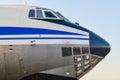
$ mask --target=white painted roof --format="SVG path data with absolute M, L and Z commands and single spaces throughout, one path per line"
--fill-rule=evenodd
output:
M 13 8 L 35 8 L 39 6 L 37 6 L 25 5 L 0 5 L 0 7 Z M 43 7 L 38 7 L 41 8 Z

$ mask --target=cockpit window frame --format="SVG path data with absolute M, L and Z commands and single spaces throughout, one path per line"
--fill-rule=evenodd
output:
M 50 9 L 42 8 L 33 8 L 35 9 L 30 9 L 29 12 L 30 15 L 30 10 L 34 10 L 35 12 L 35 13 L 34 17 L 27 16 L 30 18 L 32 18 L 35 19 L 33 18 L 40 19 L 45 19 L 58 20 L 65 20 L 66 21 L 65 17 L 64 16 L 60 17 L 57 12 L 54 11 Z M 55 17 L 56 18 L 52 17 L 46 17 L 45 12 L 49 12 L 53 14 Z M 37 10 L 41 10 L 42 14 L 42 17 L 37 17 Z
M 44 18 L 47 19 L 60 19 L 55 13 L 49 10 L 43 10 L 44 12 Z M 49 12 L 53 14 L 55 17 L 47 17 L 45 13 L 45 12 Z
M 34 18 L 36 13 L 35 9 L 31 9 L 30 8 L 28 17 L 30 18 Z
M 36 12 L 36 18 L 43 18 L 44 16 L 43 15 L 43 11 L 41 9 L 37 9 L 35 10 Z M 41 12 L 40 16 L 38 16 L 38 11 L 42 11 Z

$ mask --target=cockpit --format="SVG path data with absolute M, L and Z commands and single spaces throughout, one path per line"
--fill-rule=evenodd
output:
M 58 12 L 56 12 L 50 9 L 42 8 L 37 8 L 33 9 L 30 9 L 29 14 L 29 18 L 33 18 L 42 19 L 49 19 L 62 20 L 69 22 L 70 22 L 68 19 L 63 16 Z

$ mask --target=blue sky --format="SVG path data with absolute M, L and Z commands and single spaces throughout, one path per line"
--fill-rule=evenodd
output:
M 104 38 L 106 40 L 111 44 L 111 47 L 112 49 L 108 56 L 102 61 L 91 71 L 80 80 L 120 80 L 120 50 L 119 52 L 120 46 L 120 36 L 119 38 L 120 30 L 120 0 L 28 0 L 28 4 L 33 5 L 35 5 L 52 9 L 56 11 L 58 11 L 62 13 L 63 15 L 69 19 L 74 22 L 79 22 L 81 26 L 83 26 L 93 31 Z M 23 4 L 22 0 L 0 0 L 0 4 Z

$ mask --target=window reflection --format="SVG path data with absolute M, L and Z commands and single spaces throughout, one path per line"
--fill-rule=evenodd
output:
M 80 47 L 74 47 L 73 50 L 73 54 L 76 55 L 80 55 L 81 54 Z
M 62 56 L 72 56 L 72 48 L 70 47 L 62 47 Z
M 88 54 L 89 52 L 89 48 L 87 47 L 83 47 L 82 50 L 83 55 L 84 54 Z

